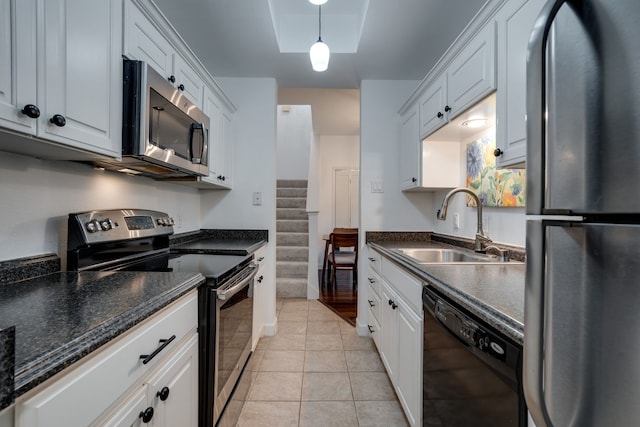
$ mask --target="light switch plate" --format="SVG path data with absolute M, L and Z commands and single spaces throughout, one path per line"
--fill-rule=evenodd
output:
M 260 192 L 253 192 L 253 205 L 256 206 L 261 206 L 262 204 L 262 193 Z

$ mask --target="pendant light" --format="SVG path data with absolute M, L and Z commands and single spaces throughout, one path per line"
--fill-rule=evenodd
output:
M 317 6 L 319 7 L 319 34 L 318 41 L 311 46 L 310 51 L 310 58 L 312 65 L 313 69 L 318 72 L 322 72 L 326 70 L 328 66 L 330 55 L 330 51 L 328 46 L 322 41 L 321 36 L 321 6 Z
M 309 2 L 315 5 L 317 5 L 319 6 L 324 4 L 328 1 L 326 0 L 309 0 Z

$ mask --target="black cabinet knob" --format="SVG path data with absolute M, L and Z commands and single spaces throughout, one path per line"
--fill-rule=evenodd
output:
M 176 79 L 174 75 L 172 75 L 168 77 L 168 79 L 171 83 L 175 83 Z
M 450 108 L 447 104 L 447 106 L 445 106 L 444 111 L 447 112 L 451 111 L 451 106 Z
M 54 115 L 54 116 L 50 118 L 50 123 L 51 123 L 59 127 L 62 127 L 66 125 L 66 119 L 63 115 L 57 114 Z
M 393 310 L 395 310 L 398 306 L 397 304 L 393 303 L 391 305 Z
M 217 178 L 218 180 L 225 181 L 225 178 L 227 177 L 220 175 L 218 175 Z
M 390 299 L 389 298 L 388 303 L 390 306 L 395 303 L 394 302 L 394 301 Z
M 368 325 L 368 328 L 370 333 L 374 333 L 375 331 L 371 325 Z
M 499 148 L 496 148 L 493 152 L 494 156 L 497 157 L 501 156 L 504 152 Z
M 178 88 L 180 91 L 184 91 L 185 90 L 185 86 L 182 84 L 181 83 L 178 87 Z
M 368 300 L 368 302 L 370 306 L 371 307 L 375 307 L 375 304 L 373 300 Z
M 31 118 L 37 118 L 40 116 L 40 112 L 39 108 L 35 105 L 31 104 L 26 104 L 21 111 L 23 114 Z
M 157 392 L 156 396 L 162 401 L 166 401 L 168 399 L 170 392 L 170 391 L 169 387 L 164 386 L 161 390 Z
M 437 114 L 437 118 L 441 118 L 443 117 L 443 113 L 442 112 L 438 112 Z
M 413 177 L 411 178 L 413 179 L 411 179 L 413 183 L 417 182 L 417 178 Z
M 264 281 L 264 276 L 262 275 L 258 277 L 257 280 L 258 283 L 262 283 L 263 279 Z
M 143 423 L 149 423 L 153 417 L 154 411 L 152 407 L 149 407 L 139 413 L 139 418 L 141 418 Z

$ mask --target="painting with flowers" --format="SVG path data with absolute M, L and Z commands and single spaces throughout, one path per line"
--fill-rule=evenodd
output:
M 526 174 L 524 169 L 496 169 L 494 152 L 495 146 L 495 132 L 489 132 L 481 137 L 467 144 L 467 173 L 466 179 L 467 187 L 477 193 L 484 207 L 520 207 L 525 206 L 525 190 Z M 474 201 L 467 196 L 467 206 L 475 205 Z

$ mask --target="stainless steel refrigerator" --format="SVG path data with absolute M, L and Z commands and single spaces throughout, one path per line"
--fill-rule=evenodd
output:
M 640 426 L 640 0 L 594 0 L 570 1 L 552 0 L 544 8 L 533 29 L 529 46 L 527 70 L 527 263 L 525 303 L 524 388 L 527 403 L 537 427 Z

